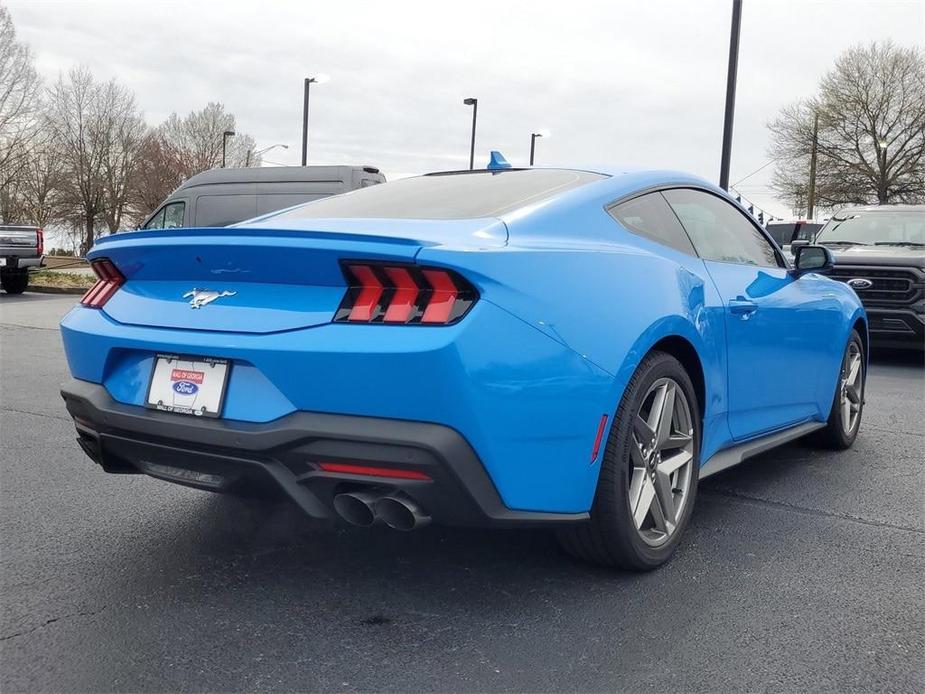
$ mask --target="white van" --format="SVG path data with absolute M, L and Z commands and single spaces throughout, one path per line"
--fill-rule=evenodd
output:
M 306 202 L 385 182 L 385 178 L 377 168 L 369 166 L 301 166 L 293 167 L 216 168 L 193 176 L 177 188 L 138 228 L 155 229 L 189 227 L 221 227 Z

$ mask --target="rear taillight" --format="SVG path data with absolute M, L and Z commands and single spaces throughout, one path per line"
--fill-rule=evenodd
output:
M 39 256 L 44 255 L 44 234 L 43 229 L 37 229 L 37 252 Z
M 349 262 L 343 265 L 349 288 L 334 318 L 334 322 L 434 325 L 448 325 L 460 320 L 478 299 L 478 294 L 474 287 L 457 273 L 446 269 L 387 263 Z
M 107 302 L 125 281 L 124 276 L 109 259 L 103 258 L 91 261 L 91 267 L 98 278 L 95 284 L 85 293 L 80 302 L 83 306 L 93 308 L 100 308 Z

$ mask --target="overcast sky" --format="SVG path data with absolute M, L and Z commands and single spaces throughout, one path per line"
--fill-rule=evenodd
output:
M 502 1 L 340 2 L 262 0 L 209 2 L 5 0 L 20 35 L 34 50 L 40 72 L 49 82 L 75 64 L 86 63 L 99 78 L 114 78 L 133 89 L 150 123 L 220 100 L 237 116 L 237 129 L 253 134 L 259 147 L 286 142 L 290 150 L 274 150 L 266 159 L 287 165 L 300 163 L 302 78 L 326 72 L 331 82 L 312 88 L 310 163 L 371 163 L 391 176 L 467 167 L 471 112 L 461 101 L 467 96 L 479 98 L 477 164 L 485 165 L 489 149 L 500 149 L 515 166 L 527 164 L 530 133 L 546 127 L 553 136 L 537 143 L 537 165 L 596 165 L 683 169 L 716 181 L 719 167 L 731 0 Z M 737 181 L 767 163 L 767 122 L 784 104 L 810 95 L 839 52 L 855 43 L 887 39 L 906 45 L 925 45 L 925 0 L 744 0 L 731 182 Z M 740 184 L 741 192 L 771 213 L 790 216 L 768 190 L 771 166 Z

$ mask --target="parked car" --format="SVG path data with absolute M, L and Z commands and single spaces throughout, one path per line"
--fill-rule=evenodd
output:
M 3 290 L 10 294 L 20 294 L 28 287 L 30 268 L 38 268 L 43 264 L 44 254 L 44 234 L 41 228 L 34 226 L 0 225 L 0 284 Z
M 72 376 L 62 391 L 84 451 L 108 473 L 139 473 L 211 491 L 248 494 L 269 487 L 288 496 L 310 516 L 409 530 L 433 522 L 494 527 L 540 525 L 556 527 L 565 550 L 586 560 L 640 570 L 652 569 L 670 558 L 693 512 L 699 480 L 782 443 L 813 433 L 816 444 L 843 450 L 855 441 L 862 415 L 867 348 L 867 318 L 854 290 L 818 273 L 832 267 L 832 253 L 822 246 L 804 246 L 792 267 L 761 227 L 721 189 L 684 173 L 495 168 L 409 178 L 310 203 L 226 230 L 139 231 L 100 239 L 89 256 L 100 280 L 60 325 Z
M 309 166 L 305 167 L 273 167 L 217 168 L 193 176 L 176 189 L 140 226 L 145 229 L 225 226 L 298 204 L 385 182 L 385 177 L 377 168 L 369 166 Z
M 835 258 L 835 266 L 828 276 L 846 283 L 856 291 L 868 313 L 871 338 L 884 346 L 925 350 L 925 205 L 887 205 L 845 208 L 833 216 L 816 235 L 815 242 L 831 249 Z M 807 239 L 792 243 L 793 248 L 810 243 Z
M 767 231 L 781 247 L 787 247 L 795 239 L 811 239 L 816 232 L 821 228 L 822 224 L 811 222 L 804 220 L 795 220 L 793 221 L 771 222 L 766 225 Z

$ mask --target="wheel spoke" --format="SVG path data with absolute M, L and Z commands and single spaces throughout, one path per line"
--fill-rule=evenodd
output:
M 634 439 L 630 446 L 631 461 L 635 470 L 645 470 L 646 466 L 646 462 L 640 447 L 639 442 L 636 441 L 634 436 Z
M 667 476 L 673 473 L 692 460 L 692 453 L 683 450 L 665 459 L 658 465 L 657 470 L 659 473 Z
M 676 512 L 670 475 L 657 470 L 656 472 L 654 485 L 656 493 L 656 503 L 666 524 L 666 532 L 669 525 L 672 526 L 676 523 Z
M 853 356 L 849 365 L 849 370 L 847 378 L 847 385 L 856 387 L 861 368 L 861 360 L 858 355 Z
M 660 450 L 671 450 L 685 447 L 690 443 L 692 439 L 691 435 L 678 432 L 673 432 L 669 437 Z
M 654 528 L 660 532 L 666 535 L 670 534 L 673 530 L 675 525 L 672 521 L 668 520 L 665 516 L 658 498 L 657 492 L 651 504 L 650 510 L 653 521 Z
M 634 420 L 634 433 L 639 444 L 648 449 L 652 447 L 655 441 L 656 435 L 653 429 L 641 416 L 637 415 Z
M 643 474 L 643 479 L 639 495 L 636 501 L 633 514 L 634 522 L 637 529 L 641 528 L 642 524 L 649 513 L 655 501 L 655 489 L 649 477 Z
M 671 434 L 674 411 L 676 390 L 673 383 L 669 383 L 665 385 L 664 396 L 661 400 L 657 418 L 657 423 L 653 427 L 657 433 L 656 445 L 659 450 L 662 449 L 669 439 Z
M 841 405 L 842 405 L 842 421 L 843 425 L 847 431 L 851 429 L 851 402 L 847 397 L 843 397 Z

